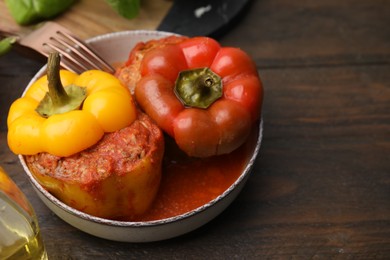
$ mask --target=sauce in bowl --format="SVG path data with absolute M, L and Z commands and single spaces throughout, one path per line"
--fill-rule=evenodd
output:
M 166 149 L 163 164 L 163 173 L 159 191 L 155 201 L 150 210 L 136 221 L 149 221 L 169 218 L 177 216 L 191 211 L 206 204 L 219 196 L 229 188 L 238 178 L 242 173 L 253 152 L 253 144 L 256 142 L 258 127 L 253 127 L 255 128 L 245 144 L 231 153 L 224 155 L 216 156 L 208 158 L 197 158 L 189 157 L 179 150 L 179 149 L 170 137 L 166 137 Z

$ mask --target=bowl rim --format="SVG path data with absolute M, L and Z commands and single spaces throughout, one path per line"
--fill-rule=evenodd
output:
M 23 155 L 18 155 L 21 164 L 28 176 L 30 181 L 36 190 L 40 192 L 43 196 L 62 210 L 76 217 L 99 224 L 108 226 L 125 227 L 148 227 L 166 225 L 179 220 L 184 220 L 201 213 L 221 201 L 234 191 L 238 185 L 251 175 L 252 169 L 259 153 L 263 135 L 263 117 L 261 116 L 257 126 L 257 137 L 255 146 L 251 155 L 239 177 L 234 182 L 234 183 L 221 194 L 207 203 L 188 212 L 167 218 L 147 221 L 126 221 L 114 220 L 98 217 L 85 213 L 66 204 L 58 199 L 44 188 L 34 177 L 27 165 Z M 92 43 L 109 38 L 132 34 L 154 35 L 162 37 L 172 35 L 178 35 L 173 33 L 151 30 L 132 30 L 130 31 L 123 31 L 110 33 L 97 36 L 86 40 L 87 43 Z M 44 65 L 33 77 L 23 92 L 22 97 L 28 89 L 29 89 L 33 82 L 43 75 L 46 70 L 47 65 Z
M 258 136 L 255 148 L 251 157 L 247 163 L 244 170 L 232 185 L 221 194 L 207 203 L 188 212 L 175 216 L 167 218 L 148 221 L 123 221 L 107 219 L 88 214 L 69 206 L 61 201 L 45 189 L 43 187 L 34 177 L 27 165 L 23 155 L 18 155 L 20 161 L 28 176 L 30 181 L 39 192 L 58 207 L 72 215 L 86 220 L 105 225 L 123 227 L 137 227 L 156 226 L 163 225 L 188 218 L 200 213 L 227 197 L 245 178 L 250 176 L 251 171 L 260 149 L 263 129 L 263 120 L 261 120 L 259 127 Z

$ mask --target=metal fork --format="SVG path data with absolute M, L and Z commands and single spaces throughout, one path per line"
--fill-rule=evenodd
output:
M 47 57 L 52 52 L 57 51 L 61 56 L 61 66 L 66 69 L 78 73 L 92 69 L 96 69 L 106 71 L 110 73 L 114 73 L 115 69 L 101 57 L 89 46 L 68 30 L 59 24 L 52 22 L 46 22 L 42 26 L 30 33 L 24 36 L 6 32 L 0 32 L 2 35 L 15 37 L 17 43 L 23 46 L 33 49 Z

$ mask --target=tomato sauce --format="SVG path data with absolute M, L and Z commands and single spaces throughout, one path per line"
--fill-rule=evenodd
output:
M 245 144 L 236 150 L 229 154 L 207 158 L 192 158 L 187 156 L 179 150 L 174 142 L 171 138 L 166 137 L 166 148 L 163 166 L 163 173 L 160 188 L 155 201 L 151 209 L 137 221 L 146 221 L 157 220 L 172 217 L 183 214 L 204 205 L 219 196 L 233 184 L 241 174 L 253 151 L 253 147 L 256 141 L 257 131 L 252 131 L 254 132 Z

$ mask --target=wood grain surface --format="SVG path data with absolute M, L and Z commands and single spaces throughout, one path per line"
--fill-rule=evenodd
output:
M 109 6 L 105 0 L 79 0 L 63 13 L 53 19 L 55 21 L 71 30 L 82 39 L 86 39 L 98 35 L 118 31 L 143 29 L 146 30 L 155 30 L 168 11 L 172 4 L 171 0 L 142 0 L 139 15 L 133 19 L 127 19 L 122 17 Z M 35 25 L 27 26 L 19 26 L 13 19 L 6 7 L 4 0 L 0 0 L 0 29 L 14 31 L 23 31 L 32 29 Z
M 254 0 L 242 20 L 219 40 L 224 45 L 237 46 L 248 52 L 255 60 L 265 88 L 264 111 L 264 140 L 251 177 L 237 199 L 218 217 L 199 229 L 181 237 L 161 242 L 137 244 L 113 242 L 91 236 L 68 225 L 51 212 L 36 196 L 15 156 L 8 149 L 6 142 L 6 113 L 11 102 L 22 93 L 23 89 L 42 64 L 25 58 L 14 52 L 0 58 L 0 162 L 27 195 L 36 209 L 50 259 L 390 259 L 390 29 L 390 2 L 378 0 L 314 1 Z

